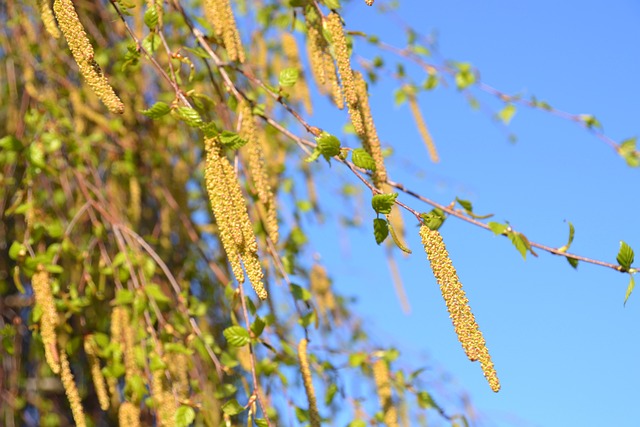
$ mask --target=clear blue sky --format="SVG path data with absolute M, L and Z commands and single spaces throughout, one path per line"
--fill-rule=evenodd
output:
M 456 388 L 467 391 L 479 412 L 479 426 L 634 426 L 640 418 L 637 393 L 640 382 L 640 344 L 637 331 L 640 324 L 640 288 L 623 308 L 628 276 L 583 263 L 574 271 L 564 259 L 544 253 L 524 261 L 507 240 L 452 218 L 441 230 L 489 346 L 502 383 L 502 390 L 496 395 L 488 388 L 478 364 L 468 362 L 453 331 L 439 289 L 432 276 L 411 217 L 405 215 L 413 255 L 407 259 L 397 256 L 413 311 L 404 316 L 395 295 L 382 248 L 376 247 L 370 231 L 333 230 L 330 220 L 311 237 L 341 292 L 359 297 L 356 307 L 368 321 L 376 339 L 397 346 L 403 353 L 403 364 L 428 362 L 451 375 Z M 630 169 L 609 147 L 574 124 L 541 112 L 519 109 L 508 129 L 519 136 L 516 144 L 509 143 L 502 129 L 483 113 L 471 110 L 455 89 L 439 89 L 418 98 L 442 158 L 441 164 L 431 164 L 406 106 L 393 108 L 392 82 L 388 79 L 373 88 L 372 106 L 381 138 L 397 150 L 389 164 L 391 177 L 446 205 L 457 196 L 472 201 L 478 213 L 495 213 L 494 221 L 507 221 L 534 241 L 556 247 L 565 244 L 569 220 L 577 227 L 572 252 L 614 263 L 620 239 L 640 251 L 638 169 Z M 507 92 L 534 95 L 567 112 L 594 114 L 603 123 L 605 132 L 618 141 L 639 134 L 640 4 L 634 0 L 612 0 L 608 2 L 549 1 L 522 2 L 461 0 L 444 2 L 402 0 L 398 15 L 425 34 L 437 30 L 441 55 L 448 58 L 470 62 L 480 69 L 483 81 Z M 401 42 L 405 37 L 396 27 L 355 1 L 346 8 L 347 27 Z M 338 186 L 328 183 L 321 194 L 336 200 Z M 364 221 L 368 225 L 373 218 L 365 192 Z M 401 195 L 415 208 L 425 212 L 431 208 Z M 323 112 L 313 116 L 314 125 L 324 120 Z

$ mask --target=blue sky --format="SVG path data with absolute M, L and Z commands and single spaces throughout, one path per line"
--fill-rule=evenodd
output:
M 628 276 L 600 267 L 582 264 L 574 271 L 564 259 L 542 252 L 524 261 L 508 240 L 452 218 L 441 230 L 495 362 L 503 387 L 497 395 L 489 389 L 478 365 L 467 360 L 457 340 L 411 219 L 405 214 L 413 256 L 397 257 L 413 312 L 405 316 L 395 295 L 382 248 L 376 247 L 370 230 L 333 230 L 331 222 L 314 230 L 311 239 L 342 293 L 358 296 L 357 310 L 368 320 L 375 339 L 402 349 L 404 364 L 421 364 L 426 360 L 451 376 L 454 386 L 468 393 L 479 413 L 478 426 L 571 426 L 634 425 L 639 416 L 636 393 L 640 380 L 638 326 L 640 319 L 640 290 L 622 307 Z M 431 164 L 406 106 L 393 107 L 394 82 L 387 79 L 372 88 L 372 109 L 382 140 L 397 150 L 389 160 L 390 176 L 444 205 L 458 197 L 472 201 L 477 213 L 495 213 L 494 221 L 508 221 L 533 241 L 557 247 L 566 243 L 569 220 L 577 227 L 572 252 L 614 263 L 621 239 L 640 252 L 638 181 L 640 170 L 629 168 L 611 149 L 577 125 L 545 113 L 519 108 L 508 130 L 519 136 L 516 144 L 509 143 L 502 128 L 484 113 L 472 110 L 456 90 L 441 88 L 418 97 L 441 157 L 441 164 Z M 640 3 L 635 1 L 583 2 L 557 2 L 457 1 L 442 2 L 424 1 L 401 1 L 398 16 L 425 34 L 437 31 L 440 54 L 447 58 L 470 62 L 480 70 L 483 81 L 506 92 L 533 95 L 566 112 L 594 114 L 602 123 L 606 134 L 619 141 L 640 133 L 639 34 Z M 403 43 L 404 35 L 397 27 L 356 1 L 346 7 L 347 28 L 378 34 L 382 39 Z M 320 193 L 336 201 L 338 186 L 329 184 Z M 422 212 L 431 208 L 401 194 L 401 199 Z M 364 194 L 364 224 L 370 223 L 374 213 L 368 210 L 368 195 Z M 315 125 L 327 119 L 321 111 L 312 118 Z M 356 52 L 365 46 L 356 41 Z M 488 105 L 498 105 L 487 96 Z

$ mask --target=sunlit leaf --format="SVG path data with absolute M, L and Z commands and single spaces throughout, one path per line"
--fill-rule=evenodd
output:
M 248 331 L 244 328 L 240 326 L 230 326 L 223 331 L 223 334 L 229 344 L 235 347 L 241 347 L 249 343 L 250 337 Z

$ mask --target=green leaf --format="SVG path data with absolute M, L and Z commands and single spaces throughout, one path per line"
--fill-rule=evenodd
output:
M 622 271 L 628 271 L 631 267 L 631 265 L 634 261 L 634 252 L 632 248 L 627 244 L 623 240 L 620 243 L 620 249 L 616 259 L 617 259 L 618 264 L 622 267 Z
M 359 167 L 365 169 L 372 171 L 376 170 L 375 160 L 371 156 L 365 149 L 361 148 L 357 148 L 352 151 L 352 159 L 354 164 Z
M 201 118 L 199 114 L 195 109 L 188 107 L 179 107 L 172 110 L 178 119 L 183 121 L 191 127 L 200 127 L 203 123 Z
M 569 235 L 567 244 L 559 248 L 558 247 L 558 251 L 565 253 L 570 247 L 574 239 L 575 232 L 575 228 L 571 222 L 569 222 Z
M 26 255 L 26 250 L 25 246 L 21 243 L 17 241 L 14 241 L 11 245 L 8 253 L 10 258 L 14 260 L 16 260 L 21 253 Z
M 636 147 L 637 137 L 633 137 L 622 141 L 618 147 L 618 152 L 625 160 L 629 166 L 634 167 L 640 167 L 640 153 L 638 152 Z
M 454 66 L 459 70 L 455 75 L 455 81 L 457 88 L 461 90 L 466 88 L 472 85 L 476 82 L 476 76 L 472 68 L 471 64 L 467 63 L 458 63 Z
M 153 30 L 156 26 L 158 22 L 158 15 L 155 4 L 152 1 L 151 7 L 150 7 L 145 11 L 144 16 L 144 21 L 148 28 Z
M 236 399 L 232 399 L 228 401 L 227 401 L 222 407 L 223 412 L 231 416 L 236 415 L 244 411 L 246 409 L 238 403 Z
M 193 423 L 196 415 L 195 411 L 191 406 L 182 405 L 176 410 L 175 417 L 175 427 L 187 427 Z
M 268 427 L 269 425 L 266 419 L 262 419 L 262 418 L 260 419 L 256 419 L 254 420 L 255 424 L 259 427 Z
M 281 71 L 279 75 L 279 85 L 283 87 L 290 87 L 294 85 L 297 81 L 299 77 L 299 70 L 296 68 L 290 67 L 292 68 L 287 68 Z
M 403 88 L 399 88 L 401 89 L 396 90 L 394 95 L 395 105 L 397 107 L 403 104 L 407 99 L 407 94 Z
M 495 222 L 490 222 L 486 225 L 488 225 L 490 229 L 495 233 L 493 234 L 500 235 L 505 234 L 509 228 L 508 224 L 503 224 Z
M 456 197 L 456 202 L 467 212 L 473 212 L 473 207 L 471 202 L 469 201 L 460 199 Z
M 577 269 L 579 260 L 576 259 L 571 257 L 567 257 L 567 260 L 571 266 L 575 269 Z
M 338 390 L 338 388 L 336 384 L 335 383 L 331 383 L 327 389 L 325 395 L 325 403 L 326 405 L 330 405 L 332 403 L 335 396 Z
M 377 213 L 382 214 L 390 214 L 392 208 L 398 195 L 397 193 L 388 193 L 386 194 L 378 194 L 373 196 L 371 204 L 373 208 Z
M 144 287 L 145 294 L 151 299 L 159 303 L 168 303 L 172 301 L 161 289 L 159 285 L 155 284 L 149 284 Z
M 379 218 L 375 218 L 373 221 L 374 235 L 376 242 L 379 245 L 386 239 L 389 233 L 389 227 L 387 221 L 384 219 Z
M 340 154 L 340 141 L 334 136 L 328 133 L 323 131 L 320 136 L 316 137 L 317 148 L 322 155 L 328 160 L 332 157 Z
M 134 293 L 131 291 L 127 289 L 121 289 L 117 291 L 116 290 L 116 295 L 114 300 L 114 304 L 117 305 L 123 305 L 130 304 L 133 302 L 134 298 Z
M 292 283 L 290 286 L 290 289 L 293 296 L 296 300 L 308 301 L 312 298 L 312 294 L 306 289 L 298 285 Z
M 626 305 L 626 303 L 633 290 L 635 286 L 635 282 L 634 277 L 633 275 L 630 275 L 630 279 L 629 284 L 627 288 L 623 305 L 627 306 Z
M 265 323 L 260 317 L 256 317 L 250 328 L 256 338 L 260 336 L 262 333 L 264 329 L 266 324 Z
M 336 10 L 340 8 L 340 1 L 338 0 L 322 0 L 322 1 L 329 9 L 333 9 Z
M 155 33 L 150 33 L 142 42 L 142 46 L 151 56 L 156 51 L 161 44 L 161 39 L 159 35 Z
M 148 117 L 153 119 L 157 119 L 167 114 L 171 111 L 169 105 L 163 102 L 157 102 L 147 110 L 142 110 L 141 113 Z
M 512 104 L 508 104 L 500 111 L 499 111 L 497 115 L 500 120 L 506 125 L 508 125 L 513 117 L 516 111 L 516 107 Z
M 223 334 L 229 344 L 235 347 L 241 347 L 249 343 L 250 339 L 248 331 L 244 328 L 240 326 L 230 326 L 223 331 Z
M 516 248 L 520 253 L 525 261 L 527 252 L 530 247 L 528 240 L 521 233 L 515 232 L 511 232 L 507 234 L 509 238 Z
M 436 74 L 429 74 L 428 78 L 425 81 L 422 86 L 425 90 L 432 90 L 438 86 L 439 82 L 439 80 Z
M 583 114 L 579 116 L 580 120 L 590 129 L 596 128 L 601 129 L 602 129 L 602 125 L 601 124 L 596 118 L 594 115 L 587 114 Z
M 220 142 L 227 148 L 231 150 L 236 150 L 240 148 L 245 145 L 248 141 L 240 137 L 237 133 L 225 130 L 220 135 Z
M 445 212 L 438 208 L 435 208 L 428 213 L 424 213 L 420 215 L 426 226 L 432 230 L 438 230 L 442 226 L 446 219 Z
M 316 148 L 312 153 L 310 156 L 305 159 L 305 162 L 309 163 L 313 162 L 317 160 L 321 154 L 320 150 Z
M 418 403 L 421 409 L 427 409 L 436 407 L 436 406 L 431 396 L 428 392 L 424 391 L 422 391 L 417 394 Z

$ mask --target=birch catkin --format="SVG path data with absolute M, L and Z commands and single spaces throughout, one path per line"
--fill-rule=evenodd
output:
M 49 0 L 39 0 L 40 11 L 42 20 L 46 30 L 51 36 L 57 39 L 61 36 L 60 32 L 57 26 Z
M 100 367 L 100 363 L 96 353 L 95 343 L 93 341 L 93 335 L 89 335 L 85 337 L 84 343 L 84 347 L 90 367 L 91 374 L 98 401 L 102 410 L 106 411 L 109 407 L 109 397 L 105 380 Z
M 432 137 L 429 131 L 421 111 L 418 105 L 416 97 L 411 94 L 407 96 L 410 109 L 416 123 L 419 132 L 427 148 L 432 162 L 437 163 L 439 162 L 439 157 Z
M 60 375 L 64 390 L 70 405 L 74 422 L 77 427 L 86 427 L 86 421 L 84 411 L 81 403 L 81 399 L 70 368 L 69 360 L 65 351 L 60 351 Z
M 77 63 L 81 73 L 86 81 L 93 91 L 112 113 L 122 114 L 124 111 L 124 105 L 115 93 L 99 66 L 94 59 L 94 50 L 81 23 L 73 5 L 72 0 L 55 0 L 53 7 L 59 26 L 68 44 L 75 62 Z
M 38 271 L 32 276 L 32 285 L 36 303 L 42 308 L 42 314 L 40 318 L 40 330 L 45 352 L 45 358 L 52 371 L 56 374 L 60 373 L 60 362 L 57 344 L 57 338 L 56 329 L 58 321 L 58 315 L 56 310 L 52 292 L 49 274 L 42 266 L 38 266 Z
M 440 233 L 436 230 L 432 230 L 424 224 L 420 229 L 420 236 L 434 275 L 440 287 L 456 333 L 470 361 L 480 361 L 483 372 L 490 386 L 495 393 L 500 390 L 500 384 L 483 336 L 472 313 L 465 294 Z
M 298 354 L 300 365 L 301 373 L 309 405 L 309 418 L 311 427 L 320 427 L 320 423 L 321 419 L 317 407 L 317 402 L 308 359 L 307 350 L 308 341 L 304 338 L 299 342 L 298 349 Z
M 231 5 L 229 0 L 205 0 L 204 4 L 205 14 L 208 20 L 213 24 L 217 35 L 221 37 L 225 48 L 229 57 L 232 61 L 238 61 L 242 63 L 245 59 L 245 55 Z
M 397 410 L 393 404 L 391 390 L 391 386 L 389 378 L 389 371 L 387 363 L 384 359 L 378 359 L 373 366 L 374 383 L 376 384 L 379 401 L 382 408 L 384 420 L 385 424 L 389 427 L 398 427 L 398 421 Z

